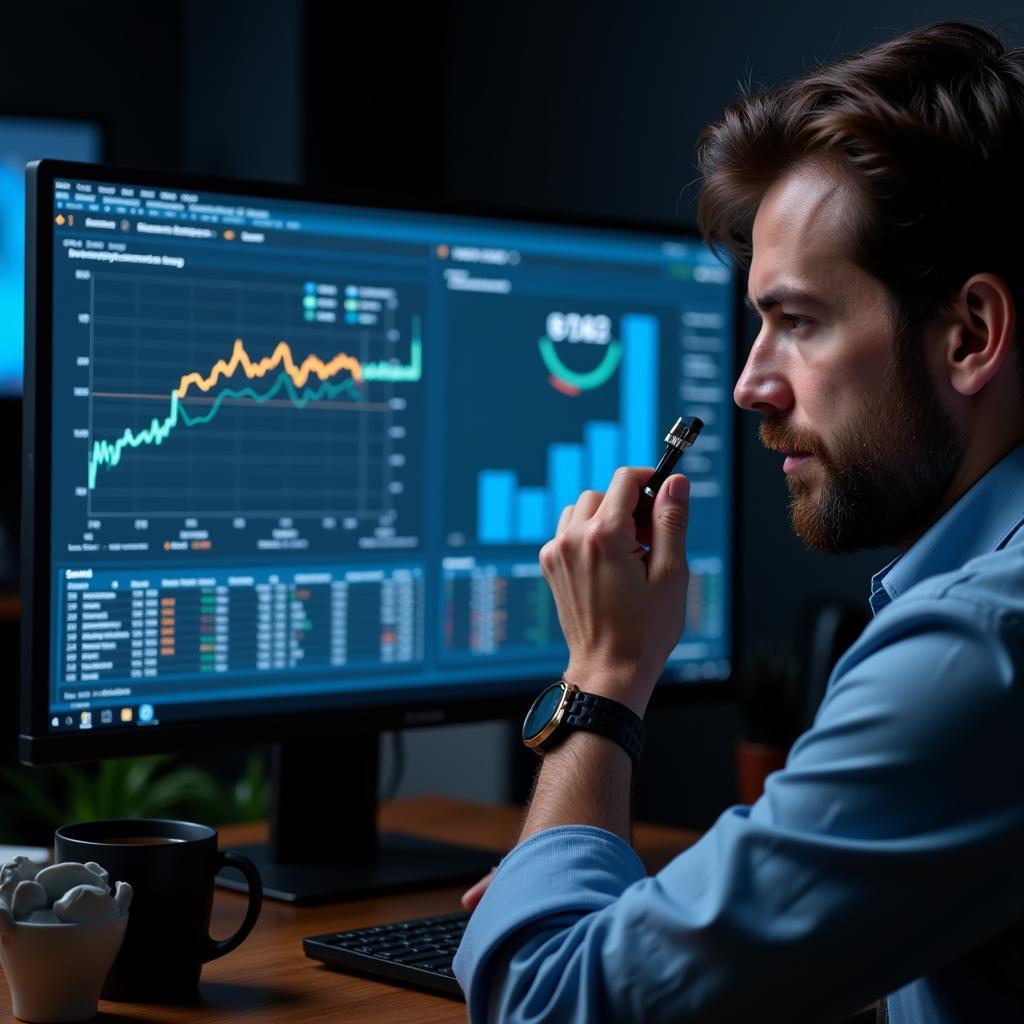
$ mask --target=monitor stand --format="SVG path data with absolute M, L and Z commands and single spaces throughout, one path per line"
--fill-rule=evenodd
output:
M 473 882 L 489 871 L 499 856 L 492 851 L 446 844 L 397 833 L 377 833 L 378 734 L 372 731 L 360 736 L 340 736 L 331 742 L 309 741 L 282 743 L 274 746 L 269 843 L 237 849 L 258 866 L 266 897 L 296 904 L 329 903 L 407 889 L 439 887 Z M 245 881 L 232 874 L 217 877 L 217 884 L 230 890 L 246 891 Z

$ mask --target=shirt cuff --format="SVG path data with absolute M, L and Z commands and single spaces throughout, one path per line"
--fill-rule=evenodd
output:
M 503 858 L 480 904 L 471 917 L 453 966 L 470 1006 L 486 1005 L 484 988 L 489 960 L 498 947 L 511 935 L 548 918 L 585 915 L 613 903 L 627 887 L 646 876 L 642 862 L 634 850 L 616 834 L 592 826 L 568 825 L 547 829 L 530 837 Z

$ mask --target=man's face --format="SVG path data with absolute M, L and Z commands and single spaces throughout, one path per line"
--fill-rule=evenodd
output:
M 754 223 L 748 301 L 762 316 L 762 325 L 734 391 L 736 403 L 765 417 L 760 429 L 761 442 L 785 456 L 783 467 L 790 493 L 794 529 L 807 546 L 830 553 L 908 543 L 927 528 L 939 512 L 965 448 L 965 440 L 942 401 L 940 365 L 922 337 L 896 337 L 886 288 L 851 260 L 849 217 L 856 199 L 838 172 L 823 164 L 808 164 L 776 182 L 763 198 Z

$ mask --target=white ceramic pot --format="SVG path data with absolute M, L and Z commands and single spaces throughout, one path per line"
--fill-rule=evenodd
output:
M 7 976 L 15 1018 L 34 1024 L 52 1024 L 85 1020 L 97 1015 L 100 991 L 123 941 L 128 919 L 126 912 L 106 921 L 84 924 L 40 924 L 14 921 L 5 906 L 0 905 L 0 961 Z

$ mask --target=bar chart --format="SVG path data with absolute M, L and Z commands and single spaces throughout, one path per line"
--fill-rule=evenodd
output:
M 659 320 L 650 314 L 628 313 L 621 317 L 620 325 L 623 354 L 618 370 L 618 420 L 591 420 L 584 422 L 581 440 L 552 442 L 546 448 L 546 481 L 543 485 L 521 484 L 517 470 L 508 468 L 482 468 L 477 475 L 477 541 L 486 545 L 531 544 L 542 542 L 553 534 L 563 507 L 573 503 L 584 489 L 606 490 L 615 469 L 621 465 L 653 465 L 658 459 L 658 410 Z
M 589 291 L 555 292 L 547 275 L 528 293 L 513 295 L 464 290 L 450 300 L 445 465 L 437 484 L 443 489 L 445 554 L 435 593 L 444 615 L 434 637 L 441 661 L 448 666 L 514 665 L 543 651 L 556 665 L 566 652 L 555 603 L 539 565 L 538 550 L 555 533 L 561 512 L 585 490 L 606 491 L 617 467 L 654 465 L 660 456 L 667 427 L 680 415 L 700 415 L 706 424 L 696 455 L 689 455 L 684 466 L 696 501 L 686 543 L 690 572 L 686 627 L 668 661 L 687 679 L 721 678 L 730 628 L 729 521 L 723 487 L 729 449 L 729 347 L 721 315 L 705 308 L 672 308 L 645 294 L 603 291 L 595 278 Z

